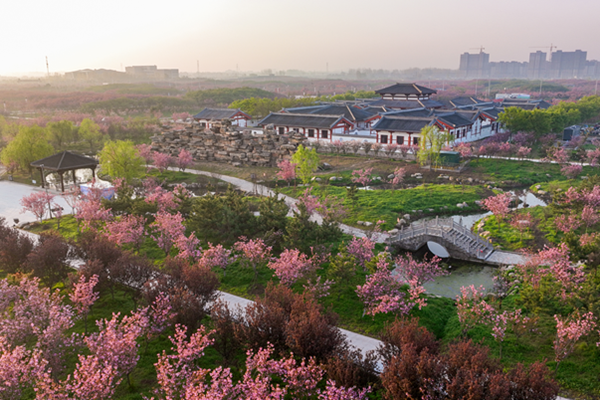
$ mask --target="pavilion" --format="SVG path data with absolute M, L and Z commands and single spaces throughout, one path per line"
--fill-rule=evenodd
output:
M 45 187 L 45 175 L 44 170 L 58 173 L 60 177 L 61 191 L 64 192 L 64 184 L 63 175 L 65 172 L 72 171 L 73 181 L 76 182 L 75 170 L 91 168 L 93 177 L 95 180 L 95 170 L 100 162 L 92 158 L 84 156 L 67 151 L 63 151 L 54 155 L 35 161 L 30 164 L 31 166 L 40 170 L 41 179 L 42 183 L 42 187 Z

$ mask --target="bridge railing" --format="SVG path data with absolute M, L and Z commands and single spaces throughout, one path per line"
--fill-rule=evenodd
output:
M 423 235 L 428 235 L 437 236 L 454 244 L 466 250 L 467 252 L 474 253 L 476 257 L 482 259 L 486 258 L 493 249 L 491 244 L 461 224 L 457 223 L 451 218 L 436 219 L 414 223 L 394 236 L 389 239 L 390 242 L 395 242 L 416 237 Z M 468 243 L 461 243 L 461 240 L 451 231 L 456 231 L 466 238 L 474 241 L 475 245 Z M 480 246 L 486 249 L 486 251 L 476 251 L 476 246 Z

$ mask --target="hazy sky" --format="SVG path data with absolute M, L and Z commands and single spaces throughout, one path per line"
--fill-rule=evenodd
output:
M 247 71 L 298 69 L 324 71 L 328 62 L 330 71 L 364 68 L 403 69 L 414 67 L 458 68 L 459 55 L 464 52 L 477 52 L 482 45 L 492 61 L 527 61 L 529 52 L 538 50 L 531 47 L 557 45 L 562 51 L 587 50 L 589 59 L 600 59 L 599 24 L 600 0 L 362 0 L 217 0 L 172 0 L 168 1 L 114 0 L 91 1 L 59 0 L 6 0 L 2 6 L 0 75 L 45 71 L 45 55 L 49 60 L 51 73 L 90 68 L 105 68 L 119 70 L 131 65 L 156 65 L 160 68 L 177 68 L 181 71 L 195 72 L 199 61 L 200 71 L 240 70 Z

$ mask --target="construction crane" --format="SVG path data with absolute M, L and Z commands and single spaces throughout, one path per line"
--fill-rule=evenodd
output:
M 472 49 L 478 49 L 481 51 L 478 53 L 482 54 L 485 49 L 483 46 L 481 46 L 477 48 L 469 48 Z
M 552 51 L 553 49 L 557 49 L 557 46 L 556 46 L 551 43 L 551 45 L 549 46 L 534 46 L 529 48 L 544 49 L 549 49 L 549 60 L 548 60 L 550 63 L 552 56 Z

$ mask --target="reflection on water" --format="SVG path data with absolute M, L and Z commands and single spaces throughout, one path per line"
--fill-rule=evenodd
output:
M 476 287 L 482 286 L 491 292 L 493 286 L 493 279 L 495 268 L 489 266 L 473 265 L 466 265 L 452 268 L 450 275 L 439 277 L 434 281 L 423 285 L 429 294 L 455 299 L 460 293 L 460 287 L 473 285 Z

